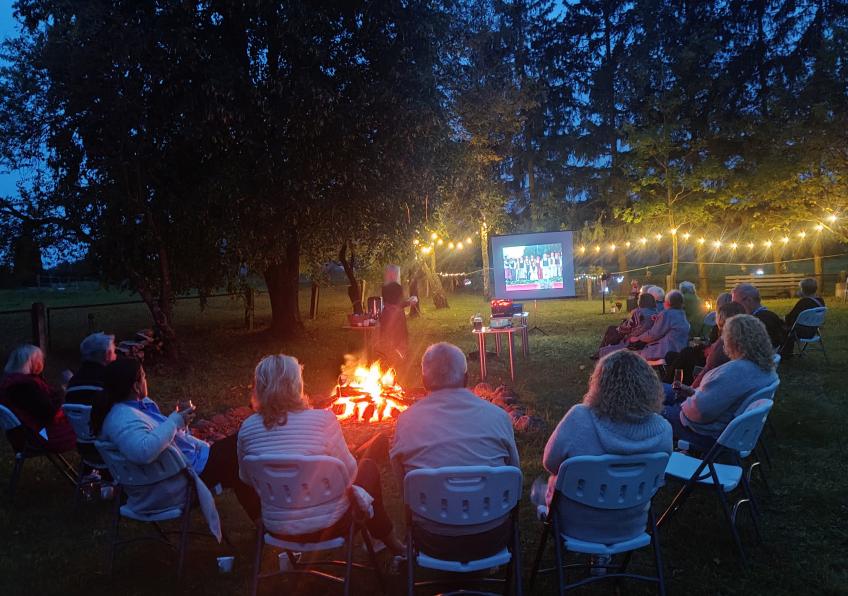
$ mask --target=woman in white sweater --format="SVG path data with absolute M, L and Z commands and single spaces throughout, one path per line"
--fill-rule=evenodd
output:
M 238 456 L 240 464 L 245 456 L 274 454 L 331 456 L 341 461 L 347 469 L 350 482 L 364 489 L 373 497 L 373 517 L 365 523 L 371 535 L 383 541 L 390 550 L 397 554 L 403 551 L 403 546 L 393 534 L 393 526 L 383 506 L 379 472 L 376 463 L 370 459 L 364 459 L 358 464 L 348 449 L 335 415 L 331 411 L 311 409 L 304 393 L 300 363 L 295 358 L 280 354 L 265 356 L 256 367 L 252 405 L 256 413 L 245 420 L 238 434 Z M 337 501 L 301 509 L 281 508 L 269 503 L 262 503 L 262 518 L 267 530 L 295 541 L 312 542 L 344 534 L 349 524 L 351 501 L 345 496 Z M 242 466 L 241 477 L 244 482 L 251 483 Z

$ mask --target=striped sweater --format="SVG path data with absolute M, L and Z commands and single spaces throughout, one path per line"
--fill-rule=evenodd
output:
M 238 454 L 240 465 L 245 456 L 278 454 L 295 455 L 325 455 L 337 458 L 347 467 L 351 483 L 356 474 L 357 465 L 344 440 L 340 426 L 334 414 L 326 410 L 305 410 L 289 413 L 286 423 L 269 429 L 265 427 L 260 414 L 254 414 L 245 420 L 238 434 Z M 267 530 L 287 535 L 298 535 L 314 532 L 328 527 L 340 519 L 349 508 L 349 500 L 344 497 L 337 501 L 302 509 L 281 508 L 268 503 L 262 503 L 262 517 Z M 240 475 L 243 481 L 252 486 L 252 480 L 246 476 L 242 468 Z

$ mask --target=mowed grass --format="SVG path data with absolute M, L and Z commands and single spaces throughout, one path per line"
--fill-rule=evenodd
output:
M 774 466 L 768 473 L 772 495 L 755 485 L 763 507 L 765 544 L 751 549 L 751 569 L 743 572 L 714 494 L 697 493 L 661 532 L 666 575 L 671 594 L 848 594 L 848 532 L 843 433 L 848 421 L 848 392 L 843 379 L 848 341 L 848 307 L 833 303 L 824 332 L 831 364 L 818 353 L 785 361 L 780 368 L 781 383 L 772 417 L 777 435 L 768 439 Z M 237 548 L 235 573 L 224 577 L 216 573 L 215 557 L 228 552 L 207 539 L 194 539 L 190 545 L 186 580 L 178 587 L 174 577 L 174 555 L 153 543 L 130 546 L 119 554 L 113 579 L 104 575 L 111 517 L 107 504 L 89 504 L 73 510 L 70 489 L 46 463 L 30 462 L 25 469 L 15 506 L 0 504 L 0 594 L 230 594 L 247 592 L 254 549 L 254 530 L 230 493 L 218 500 L 224 526 Z M 201 313 L 195 301 L 178 302 L 177 319 L 185 356 L 181 363 L 154 363 L 148 369 L 151 396 L 166 409 L 182 397 L 191 397 L 204 418 L 248 400 L 253 367 L 261 356 L 274 352 L 290 353 L 302 361 L 308 394 L 318 403 L 331 391 L 344 353 L 361 349 L 361 336 L 341 328 L 348 308 L 343 290 L 323 291 L 318 320 L 305 322 L 306 333 L 292 341 L 277 341 L 261 331 L 243 330 L 241 302 L 225 298 L 213 299 Z M 600 301 L 540 301 L 530 320 L 549 334 L 532 334 L 530 356 L 525 360 L 517 349 L 515 390 L 523 403 L 549 423 L 546 433 L 517 435 L 527 493 L 534 477 L 542 473 L 541 455 L 547 436 L 567 409 L 582 398 L 593 364 L 589 359 L 605 327 L 618 321 L 622 315 L 602 314 Z M 405 386 L 421 385 L 417 364 L 427 344 L 448 340 L 470 351 L 476 344 L 469 330 L 469 315 L 488 310 L 481 297 L 453 294 L 450 309 L 435 311 L 425 300 L 423 317 L 409 322 L 413 363 L 400 373 Z M 76 346 L 88 329 L 87 308 L 52 313 L 53 350 L 48 357 L 48 374 L 53 375 L 77 362 Z M 125 336 L 148 323 L 143 306 L 92 309 L 97 327 Z M 522 504 L 522 551 L 526 580 L 541 530 L 527 497 Z M 262 593 L 320 594 L 336 589 L 321 583 L 277 579 L 263 582 Z M 1 318 L 3 350 L 28 338 L 29 320 L 24 316 Z M 403 531 L 402 505 L 396 481 L 384 470 L 384 491 L 399 534 Z M 502 359 L 489 364 L 490 383 L 509 382 L 508 369 Z M 0 448 L 0 479 L 7 479 L 13 460 L 7 446 Z M 357 575 L 355 593 L 372 593 L 376 587 L 368 575 Z M 652 561 L 648 549 L 633 558 L 633 567 L 650 572 Z M 267 296 L 259 296 L 257 324 L 260 329 L 268 320 Z M 654 502 L 660 512 L 678 487 L 670 483 Z M 533 593 L 548 594 L 555 592 L 550 576 L 539 581 Z M 624 594 L 652 593 L 650 585 L 624 584 Z M 766 303 L 782 316 L 793 304 L 787 300 Z M 81 302 L 115 301 L 114 295 L 88 294 Z M 348 428 L 348 438 L 357 443 L 368 430 Z M 471 383 L 480 380 L 476 359 L 469 360 Z M 603 584 L 585 591 L 594 594 L 611 593 L 612 586 Z M 402 593 L 403 577 L 393 577 L 392 593 Z M 743 530 L 751 529 L 745 514 L 741 515 Z M 197 515 L 194 528 L 204 529 Z M 275 564 L 270 554 L 265 565 Z

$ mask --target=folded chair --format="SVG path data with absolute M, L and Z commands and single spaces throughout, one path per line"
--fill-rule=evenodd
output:
M 810 345 L 817 344 L 829 363 L 829 360 L 825 349 L 820 331 L 820 327 L 824 324 L 825 315 L 827 311 L 827 307 L 819 307 L 804 310 L 800 313 L 789 332 L 791 338 L 794 342 L 793 347 L 797 346 L 799 355 L 803 356 Z M 800 338 L 797 334 L 797 327 L 801 326 L 815 328 L 815 335 L 811 338 Z
M 369 534 L 364 524 L 364 514 L 360 514 L 357 505 L 351 500 L 351 522 L 344 535 L 317 542 L 295 542 L 266 530 L 263 519 L 257 520 L 257 538 L 251 594 L 256 595 L 260 580 L 283 574 L 304 574 L 323 578 L 342 585 L 345 596 L 351 591 L 352 568 L 372 569 L 376 574 L 381 590 L 383 590 L 383 579 L 378 568 L 374 548 Z M 294 510 L 317 506 L 343 498 L 350 498 L 348 470 L 339 459 L 328 456 L 302 456 L 261 455 L 244 457 L 241 468 L 259 495 L 264 517 L 269 506 Z M 260 571 L 265 544 L 280 550 L 288 557 L 289 565 L 286 571 L 278 570 L 264 574 Z M 301 561 L 295 553 L 313 553 L 338 549 L 345 548 L 345 561 L 331 560 Z M 353 544 L 358 532 L 367 548 L 372 568 L 353 562 Z M 344 577 L 335 576 L 321 570 L 321 566 L 341 566 L 345 568 Z
M 187 469 L 187 465 L 180 451 L 174 446 L 165 449 L 155 461 L 149 464 L 141 465 L 128 461 L 112 442 L 96 441 L 95 446 L 101 455 L 117 485 L 114 503 L 113 535 L 108 560 L 108 573 L 112 574 L 116 554 L 118 547 L 135 542 L 144 541 L 155 541 L 176 549 L 178 555 L 177 576 L 182 579 L 185 555 L 187 549 L 191 508 L 195 497 L 194 482 Z M 153 514 L 134 511 L 127 505 L 121 505 L 121 490 L 125 487 L 148 487 L 155 491 L 155 485 L 177 475 L 185 475 L 187 488 L 185 498 L 180 505 Z M 157 534 L 122 540 L 118 537 L 121 517 L 140 522 L 153 524 Z M 178 520 L 181 529 L 177 532 L 166 532 L 160 527 L 159 522 Z M 169 533 L 179 533 L 179 545 L 174 545 L 168 538 Z
M 630 579 L 656 583 L 659 594 L 666 594 L 659 538 L 651 505 L 652 498 L 663 484 L 665 468 L 669 458 L 667 452 L 625 456 L 611 455 L 572 457 L 563 462 L 558 470 L 556 490 L 549 509 L 545 514 L 543 534 L 535 558 L 531 580 L 531 588 L 538 573 L 556 571 L 558 578 L 558 591 L 561 595 L 567 590 L 591 583 L 611 579 Z M 628 539 L 605 542 L 592 542 L 572 537 L 556 513 L 563 500 L 602 510 L 619 510 L 642 506 L 646 507 L 646 529 Z M 590 569 L 591 562 L 567 565 L 563 550 L 584 555 L 611 556 L 626 553 L 621 564 L 603 566 L 614 572 L 588 577 L 566 585 L 565 569 Z M 657 576 L 647 576 L 626 572 L 633 552 L 648 545 L 653 547 Z M 555 557 L 555 568 L 538 570 L 549 534 L 553 534 Z
M 714 490 L 719 500 L 743 565 L 746 565 L 746 555 L 736 525 L 738 510 L 744 503 L 750 505 L 751 515 L 758 538 L 761 538 L 758 509 L 741 461 L 741 454 L 754 450 L 773 404 L 770 399 L 760 399 L 750 404 L 746 410 L 731 421 L 702 460 L 677 452 L 672 453 L 666 469 L 666 476 L 682 481 L 683 485 L 657 523 L 660 528 L 677 512 L 696 488 L 701 487 Z M 728 495 L 741 484 L 744 497 L 738 499 L 731 510 L 728 501 Z M 729 454 L 736 464 L 725 464 L 717 463 L 719 456 Z
M 519 468 L 508 466 L 493 467 L 483 466 L 458 466 L 415 470 L 407 473 L 404 479 L 404 500 L 407 524 L 407 595 L 412 596 L 417 587 L 458 583 L 455 575 L 451 579 L 415 582 L 415 568 L 420 567 L 454 574 L 482 572 L 500 566 L 507 566 L 505 579 L 488 578 L 471 578 L 468 583 L 503 583 L 505 594 L 512 588 L 518 596 L 522 594 L 518 508 L 522 490 L 522 474 Z M 499 552 L 489 557 L 459 561 L 436 558 L 425 552 L 415 543 L 413 528 L 419 518 L 447 526 L 462 526 L 477 525 L 500 519 L 511 523 L 511 539 Z M 463 536 L 455 536 L 454 540 L 461 541 Z
M 74 501 L 78 504 L 84 477 L 93 470 L 97 470 L 101 472 L 109 470 L 95 446 L 95 439 L 91 432 L 90 424 L 91 406 L 80 404 L 64 404 L 62 408 L 66 418 L 71 425 L 77 438 L 77 449 L 80 456 L 80 465 L 75 488 Z
M 21 423 L 17 416 L 7 407 L 0 405 L 0 427 L 5 433 L 7 439 L 15 454 L 15 460 L 8 486 L 8 496 L 10 500 L 14 499 L 15 490 L 26 460 L 45 456 L 63 476 L 75 485 L 76 479 L 73 466 L 61 455 L 47 450 L 44 438 Z

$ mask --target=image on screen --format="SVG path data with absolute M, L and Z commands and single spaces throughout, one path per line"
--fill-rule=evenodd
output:
M 526 233 L 491 237 L 491 269 L 495 297 L 514 300 L 566 298 L 575 296 L 573 252 L 573 232 L 561 231 Z
M 563 288 L 562 243 L 536 245 L 503 247 L 502 252 L 504 269 L 505 291 L 509 292 Z

